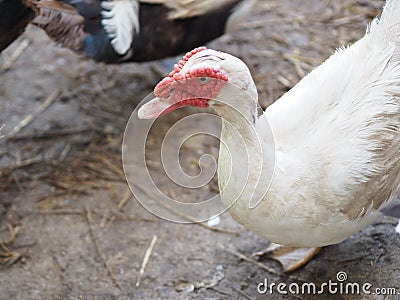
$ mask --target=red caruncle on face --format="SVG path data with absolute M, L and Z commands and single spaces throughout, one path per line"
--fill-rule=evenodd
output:
M 177 73 L 177 72 L 168 77 L 163 79 L 156 87 L 154 91 L 156 97 L 167 99 L 171 97 L 171 100 L 176 103 L 180 103 L 180 106 L 188 105 L 204 107 L 208 107 L 208 100 L 214 99 L 220 92 L 222 87 L 228 82 L 228 76 L 215 69 L 205 67 L 189 71 L 185 74 Z

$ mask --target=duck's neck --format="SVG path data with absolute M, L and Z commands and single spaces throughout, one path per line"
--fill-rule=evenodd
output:
M 254 207 L 265 193 L 264 186 L 269 186 L 264 181 L 272 178 L 272 174 L 274 158 L 274 147 L 271 131 L 266 121 L 264 126 L 260 126 L 261 119 L 257 118 L 257 93 L 256 91 L 250 96 L 248 92 L 236 92 L 229 98 L 229 105 L 215 105 L 214 109 L 221 116 L 222 122 L 221 141 L 219 163 L 219 174 L 218 174 L 221 191 L 225 189 L 222 193 L 222 200 L 226 206 L 233 204 L 232 201 L 238 200 L 241 204 L 241 206 Z M 263 185 L 261 189 L 257 186 Z
M 258 96 L 256 88 L 253 82 L 248 89 L 244 90 L 232 85 L 228 85 L 224 87 L 217 102 L 213 106 L 213 108 L 222 120 L 222 137 L 228 137 L 235 140 L 240 137 L 246 140 L 246 143 L 256 143 L 256 136 L 254 135 L 257 118 Z

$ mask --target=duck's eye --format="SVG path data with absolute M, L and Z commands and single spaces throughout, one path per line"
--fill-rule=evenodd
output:
M 199 77 L 198 80 L 199 80 L 200 84 L 204 84 L 208 82 L 209 81 L 209 77 Z
M 169 91 L 168 97 L 170 97 L 175 90 L 175 88 L 171 88 Z

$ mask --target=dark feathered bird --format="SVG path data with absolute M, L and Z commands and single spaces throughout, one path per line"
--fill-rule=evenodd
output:
M 155 60 L 176 55 L 208 42 L 237 27 L 250 10 L 256 0 L 116 0 L 112 1 L 88 0 L 26 0 L 35 11 L 37 15 L 33 22 L 33 24 L 43 29 L 53 40 L 62 45 L 95 60 L 110 63 L 117 63 L 125 61 L 139 62 Z
M 29 22 L 34 16 L 33 10 L 24 5 L 23 0 L 0 0 L 0 52 L 4 49 L 16 39 L 22 33 Z

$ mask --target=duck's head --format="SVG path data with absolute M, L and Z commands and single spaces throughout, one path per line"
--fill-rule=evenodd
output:
M 205 48 L 206 47 L 200 47 L 186 54 L 180 62 L 175 66 L 174 70 L 155 87 L 154 92 L 156 97 L 141 107 L 138 112 L 138 117 L 142 119 L 149 119 L 156 118 L 184 106 L 192 106 L 205 108 L 209 107 L 213 108 L 216 112 L 224 118 L 228 118 L 232 111 L 240 112 L 250 121 L 254 122 L 257 110 L 257 91 L 248 68 L 241 60 L 229 54 Z

